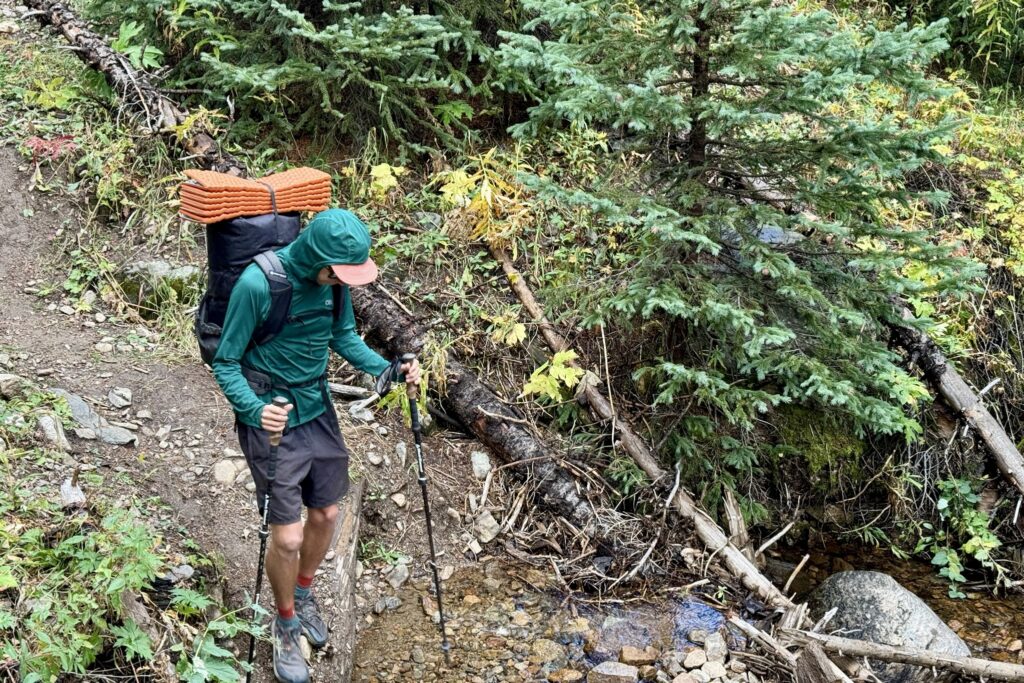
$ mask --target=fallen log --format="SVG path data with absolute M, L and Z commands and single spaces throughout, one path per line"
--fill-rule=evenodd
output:
M 366 482 L 364 478 L 353 483 L 341 506 L 338 524 L 335 531 L 333 547 L 337 558 L 336 572 L 338 580 L 338 610 L 342 617 L 342 623 L 332 626 L 332 632 L 338 635 L 335 639 L 338 664 L 336 670 L 340 681 L 350 681 L 353 670 L 356 635 L 356 619 L 358 612 L 355 602 L 356 572 L 359 545 L 358 539 L 361 517 L 361 504 Z
M 719 525 L 699 506 L 684 488 L 679 487 L 672 504 L 680 515 L 691 521 L 697 534 L 714 556 L 719 556 L 731 573 L 739 579 L 744 586 L 770 605 L 785 609 L 792 609 L 795 605 L 765 577 L 747 555 L 735 546 Z M 598 421 L 610 424 L 617 444 L 626 451 L 654 483 L 662 480 L 666 475 L 642 438 L 637 435 L 628 421 L 618 416 L 611 402 L 590 382 L 580 382 L 579 397 Z M 491 252 L 502 266 L 511 286 L 526 309 L 536 322 L 551 350 L 557 353 L 568 349 L 569 345 L 548 320 L 522 275 L 513 265 L 506 252 L 492 247 Z
M 64 3 L 51 0 L 26 0 L 25 5 L 36 11 L 38 20 L 52 25 L 61 31 L 68 43 L 76 48 L 75 53 L 86 63 L 101 72 L 139 121 L 141 129 L 146 132 L 179 135 L 179 129 L 185 126 L 184 138 L 180 143 L 185 151 L 195 159 L 195 163 L 205 168 L 241 176 L 245 175 L 244 163 L 221 149 L 209 131 L 205 130 L 172 100 L 164 95 L 150 81 L 146 75 L 135 70 L 124 55 L 112 49 L 102 37 L 91 30 L 86 22 Z
M 968 385 L 950 364 L 936 344 L 926 334 L 906 325 L 891 324 L 890 329 L 893 341 L 906 351 L 911 362 L 919 367 L 927 380 L 956 412 L 970 425 L 986 444 L 1004 477 L 1023 494 L 1024 492 L 1024 460 L 1016 445 L 985 407 L 983 401 Z M 899 305 L 898 311 L 902 320 L 911 320 L 915 317 L 906 306 Z
M 446 373 L 446 403 L 452 412 L 478 439 L 489 447 L 522 476 L 532 473 L 541 503 L 593 539 L 603 541 L 591 504 L 580 492 L 575 478 L 560 465 L 548 445 L 535 435 L 522 413 L 499 398 L 495 392 L 481 382 L 470 369 L 449 354 L 444 365 Z M 393 354 L 419 351 L 423 342 L 423 328 L 375 286 L 351 289 L 354 311 L 366 331 L 374 336 Z
M 970 657 L 960 657 L 913 648 L 897 647 L 859 640 L 792 629 L 783 629 L 779 632 L 786 639 L 805 648 L 815 643 L 825 651 L 842 655 L 946 670 L 969 676 L 983 678 L 1024 683 L 1024 666 Z

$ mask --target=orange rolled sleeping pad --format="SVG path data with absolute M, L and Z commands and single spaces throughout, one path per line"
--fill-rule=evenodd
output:
M 255 216 L 274 212 L 283 213 L 324 210 L 329 206 L 331 195 L 330 175 L 321 171 L 306 167 L 301 167 L 257 179 L 241 178 L 218 172 L 201 170 L 186 170 L 189 180 L 179 185 L 180 215 L 189 220 L 205 224 L 211 224 L 243 216 Z

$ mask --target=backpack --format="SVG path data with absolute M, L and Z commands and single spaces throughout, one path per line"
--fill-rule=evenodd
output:
M 194 329 L 203 362 L 211 366 L 216 355 L 231 293 L 239 277 L 249 264 L 255 262 L 267 278 L 270 289 L 271 303 L 266 319 L 255 329 L 249 343 L 250 347 L 267 343 L 275 337 L 289 320 L 288 314 L 291 302 L 292 287 L 274 250 L 286 246 L 298 236 L 300 228 L 300 213 L 271 214 L 235 218 L 206 226 L 208 261 L 208 285 L 196 313 Z M 333 319 L 337 322 L 341 309 L 341 285 L 334 285 Z

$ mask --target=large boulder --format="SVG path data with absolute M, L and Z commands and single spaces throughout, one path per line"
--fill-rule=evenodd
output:
M 843 636 L 892 646 L 925 649 L 933 652 L 961 656 L 970 656 L 969 648 L 924 602 L 885 573 L 869 571 L 845 571 L 830 576 L 811 596 L 810 605 L 812 614 L 818 619 L 834 607 L 838 610 L 827 629 L 843 629 Z M 908 665 L 871 661 L 872 667 L 881 680 L 887 683 L 915 683 L 932 679 L 931 671 Z

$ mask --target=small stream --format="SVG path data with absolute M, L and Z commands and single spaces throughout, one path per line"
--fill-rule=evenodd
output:
M 723 628 L 727 616 L 697 596 L 666 599 L 656 603 L 606 601 L 599 604 L 565 599 L 545 573 L 494 558 L 480 566 L 459 570 L 445 585 L 446 613 L 453 645 L 450 664 L 445 664 L 440 656 L 437 627 L 426 614 L 433 611 L 428 577 L 420 574 L 395 594 L 379 579 L 364 577 L 364 587 L 379 586 L 381 592 L 369 591 L 364 595 L 396 595 L 395 606 L 375 610 L 366 620 L 357 644 L 355 682 L 368 683 L 415 680 L 485 683 L 532 680 L 578 680 L 558 676 L 563 671 L 585 672 L 604 661 L 616 659 L 624 646 L 652 647 L 659 652 L 688 651 L 696 645 L 689 637 L 696 631 L 719 632 L 727 636 L 730 648 L 743 648 L 732 629 Z M 797 587 L 798 600 L 832 573 L 852 569 L 868 569 L 886 572 L 927 602 L 968 644 L 976 656 L 1015 663 L 1024 661 L 1019 641 L 1024 635 L 1024 594 L 1001 597 L 968 591 L 969 599 L 955 600 L 947 596 L 947 584 L 924 562 L 902 562 L 887 554 L 858 547 L 855 552 L 820 553 L 802 570 Z M 799 561 L 800 554 L 785 560 Z

